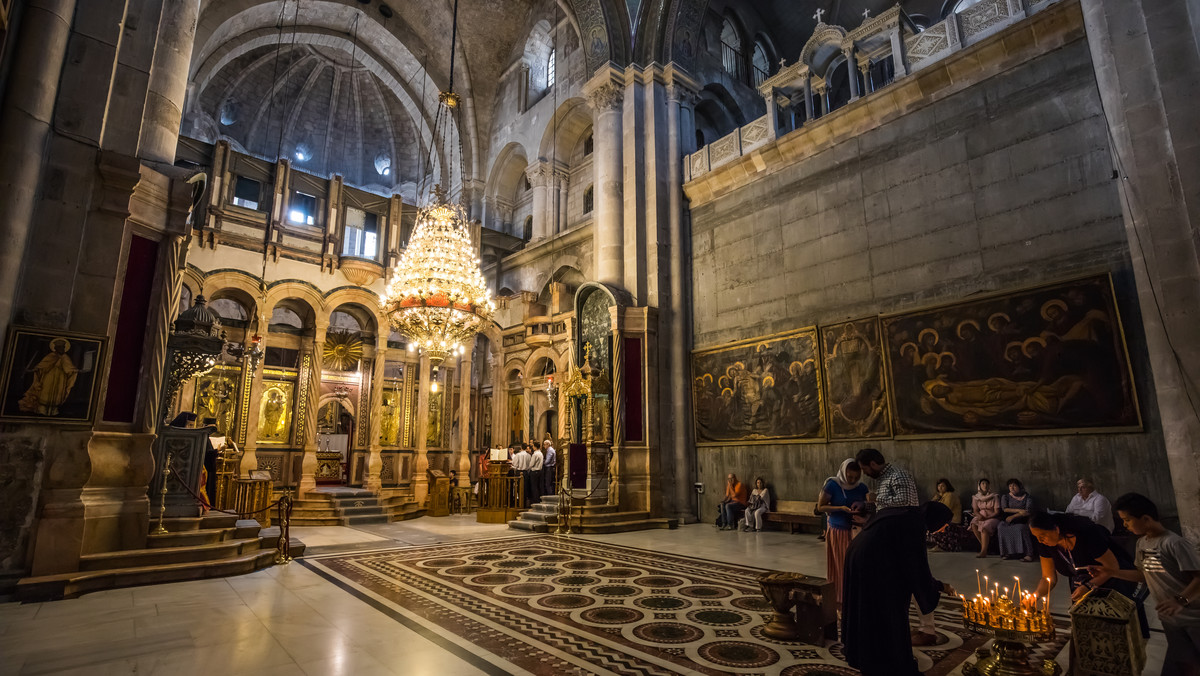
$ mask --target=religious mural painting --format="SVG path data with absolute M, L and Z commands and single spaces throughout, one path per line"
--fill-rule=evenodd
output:
M 10 330 L 5 352 L 0 407 L 0 419 L 45 422 L 86 423 L 94 418 L 98 381 L 98 372 L 103 362 L 107 339 L 102 336 L 14 327 Z
M 891 436 L 890 410 L 888 405 L 878 318 L 873 317 L 821 327 L 822 360 L 825 391 L 825 400 L 830 440 L 882 438 Z
M 749 340 L 693 353 L 692 368 L 696 436 L 697 444 L 709 445 L 796 440 L 823 440 L 826 434 L 822 397 L 820 358 L 817 329 L 809 327 L 784 334 Z
M 1109 276 L 1098 276 L 890 316 L 882 318 L 897 435 L 1048 433 L 1084 430 L 1125 431 L 1140 428 L 1141 420 L 1122 328 Z
M 292 410 L 295 383 L 288 381 L 264 380 L 262 397 L 260 404 L 259 426 L 257 440 L 259 444 L 287 444 L 289 440 L 293 415 Z

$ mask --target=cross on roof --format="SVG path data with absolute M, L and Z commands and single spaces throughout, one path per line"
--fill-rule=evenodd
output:
M 821 23 L 823 14 L 827 11 L 822 8 L 818 8 L 813 16 L 817 23 Z
M 863 10 L 863 16 L 864 20 L 869 19 L 870 17 L 870 9 L 868 8 Z

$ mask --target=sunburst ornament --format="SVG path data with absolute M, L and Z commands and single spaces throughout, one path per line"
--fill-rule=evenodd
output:
M 438 185 L 434 188 L 432 204 L 418 211 L 415 228 L 407 247 L 397 263 L 381 301 L 393 327 L 410 339 L 412 348 L 421 350 L 429 356 L 432 364 L 436 365 L 452 354 L 462 354 L 466 343 L 490 320 L 495 307 L 485 283 L 466 223 L 465 213 L 460 205 L 451 204 L 442 188 Z
M 355 367 L 363 356 L 363 344 L 359 337 L 348 332 L 337 331 L 327 334 L 322 353 L 324 363 L 334 370 L 347 371 Z

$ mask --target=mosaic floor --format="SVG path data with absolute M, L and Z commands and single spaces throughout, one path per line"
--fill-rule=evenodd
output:
M 762 636 L 763 615 L 770 610 L 755 581 L 761 570 L 598 542 L 557 536 L 521 536 L 460 543 L 306 558 L 302 564 L 489 673 L 578 674 L 777 674 L 804 676 L 857 674 L 840 660 L 840 645 L 818 646 L 777 641 Z M 935 646 L 914 650 L 926 676 L 953 674 L 984 640 L 960 629 L 956 605 L 946 604 L 935 613 L 941 641 Z M 1057 654 L 1062 643 L 1047 647 L 1047 654 Z

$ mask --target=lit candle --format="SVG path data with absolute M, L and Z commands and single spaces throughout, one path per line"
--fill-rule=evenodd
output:
M 980 573 L 979 569 L 976 569 L 977 583 L 977 590 L 981 595 L 982 591 L 982 587 L 980 581 Z
M 1018 576 L 1014 576 L 1015 586 L 1015 593 L 1020 596 L 1020 581 Z

